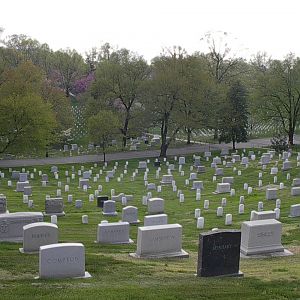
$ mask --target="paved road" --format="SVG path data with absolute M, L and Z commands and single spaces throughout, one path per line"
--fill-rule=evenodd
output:
M 81 155 L 81 156 L 49 158 L 31 159 L 5 160 L 0 160 L 0 168 L 7 167 L 22 167 L 29 166 L 46 165 L 69 164 L 96 162 L 103 161 L 103 155 Z M 168 150 L 168 156 L 190 154 L 213 150 L 218 150 L 231 147 L 231 144 L 196 144 L 192 145 L 179 148 L 172 148 Z M 140 158 L 147 157 L 147 158 L 159 156 L 159 150 L 148 150 L 146 151 L 136 151 L 113 153 L 106 155 L 107 161 L 114 160 L 122 160 L 136 158 Z M 270 138 L 264 138 L 262 139 L 256 139 L 250 140 L 246 143 L 241 143 L 237 144 L 237 148 L 259 148 L 267 146 L 270 144 Z M 296 136 L 295 141 L 300 144 L 300 136 Z

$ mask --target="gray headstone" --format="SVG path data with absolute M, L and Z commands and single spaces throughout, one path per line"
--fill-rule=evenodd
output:
M 91 277 L 89 273 L 85 271 L 85 249 L 83 244 L 79 243 L 59 243 L 55 244 L 47 245 L 40 247 L 39 258 L 39 278 L 43 279 L 50 278 L 86 278 Z
M 242 232 L 241 245 L 241 251 L 244 255 L 248 255 L 263 254 L 277 252 L 283 252 L 284 249 L 281 243 L 282 224 L 278 221 L 274 219 L 269 219 L 267 220 L 247 221 L 242 223 L 241 232 Z
M 58 197 L 59 198 L 50 198 L 45 200 L 45 215 L 48 216 L 55 215 L 59 216 L 63 216 L 65 215 L 64 210 L 63 212 L 64 206 L 63 199 Z
M 168 224 L 168 218 L 167 214 L 156 214 L 158 215 L 153 215 L 145 216 L 144 219 L 144 226 L 164 225 Z
M 19 212 L 17 213 L 12 213 L 0 214 L 0 241 L 17 242 L 22 242 L 23 238 L 23 226 L 32 223 L 39 222 L 43 222 L 43 214 L 39 212 Z
M 158 258 L 175 257 L 179 257 L 183 258 L 189 256 L 188 253 L 182 250 L 182 226 L 178 224 L 169 224 L 165 225 L 151 226 L 142 227 L 138 227 L 137 247 L 136 253 L 131 253 L 130 256 L 137 258 Z
M 290 213 L 289 217 L 300 217 L 300 204 L 293 204 L 295 205 L 291 205 L 290 208 Z
M 129 235 L 130 227 L 128 222 L 116 222 L 112 223 L 104 223 L 98 224 L 97 235 L 97 243 L 118 244 L 124 244 L 133 243 L 133 242 L 129 237 Z
M 43 222 L 36 222 L 38 223 L 33 223 L 23 226 L 23 248 L 20 249 L 21 252 L 26 253 L 30 253 L 39 252 L 40 245 L 41 246 L 58 243 L 58 229 L 57 225 L 51 223 Z
M 119 213 L 116 212 L 116 202 L 111 200 L 106 200 L 108 201 L 104 201 L 103 208 L 103 215 L 108 216 L 115 216 Z
M 164 200 L 161 198 L 150 198 L 148 201 L 148 214 L 160 214 L 164 212 Z
M 122 222 L 128 222 L 130 224 L 137 224 L 139 223 L 138 216 L 138 208 L 133 206 L 127 206 L 122 209 Z

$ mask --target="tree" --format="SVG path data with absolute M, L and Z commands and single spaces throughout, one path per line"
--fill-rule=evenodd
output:
M 230 41 L 230 37 L 227 32 L 215 32 L 217 33 L 208 32 L 201 40 L 205 41 L 208 47 L 209 51 L 205 56 L 207 62 L 208 70 L 215 79 L 216 84 L 219 86 L 220 93 L 216 97 L 213 102 L 214 102 L 214 108 L 212 112 L 214 113 L 212 117 L 213 123 L 212 127 L 215 131 L 214 138 L 218 138 L 218 132 L 217 130 L 219 121 L 219 117 L 222 113 L 221 109 L 224 99 L 222 95 L 229 85 L 233 82 L 243 74 L 245 73 L 244 65 L 244 60 L 236 55 L 229 45 Z
M 237 56 L 228 44 L 229 44 L 229 36 L 227 32 L 223 32 L 213 33 L 209 32 L 200 40 L 204 40 L 207 43 L 209 51 L 206 56 L 209 70 L 212 75 L 218 83 L 229 83 L 233 80 L 238 76 L 244 73 L 240 63 L 243 62 L 243 59 Z
M 130 52 L 125 48 L 109 54 L 109 58 L 101 60 L 95 74 L 95 80 L 92 85 L 91 90 L 92 97 L 101 105 L 98 105 L 98 112 L 102 106 L 106 106 L 116 110 L 122 119 L 122 125 L 121 132 L 123 136 L 123 149 L 126 145 L 131 121 L 135 116 L 135 110 L 139 109 L 142 95 L 143 85 L 149 74 L 149 67 L 146 61 L 142 57 Z
M 0 37 L 1 38 L 2 35 L 4 31 L 4 28 L 2 27 L 0 27 Z M 0 44 L 1 42 L 2 44 L 2 40 L 0 39 Z
M 194 130 L 207 125 L 207 116 L 209 116 L 211 109 L 211 103 L 216 96 L 215 93 L 215 84 L 211 75 L 207 71 L 202 57 L 193 55 L 191 56 L 187 56 L 183 59 L 182 78 L 183 83 L 182 88 L 181 97 L 179 103 L 179 108 L 184 129 L 187 135 L 187 144 L 191 144 L 191 135 Z
M 50 74 L 53 67 L 52 65 L 53 61 L 53 53 L 47 44 L 41 44 L 36 40 L 22 34 L 17 36 L 16 34 L 8 37 L 8 39 L 4 41 L 6 51 L 3 51 L 4 57 L 8 64 L 15 67 L 22 62 L 29 61 L 43 69 L 48 79 Z
M 294 145 L 294 135 L 296 127 L 299 122 L 300 114 L 300 59 L 295 57 L 293 54 L 289 54 L 283 61 L 278 60 L 264 59 L 257 57 L 253 64 L 255 71 L 253 78 L 255 78 L 255 96 L 258 109 L 262 114 L 263 118 L 267 120 L 271 120 L 280 123 L 283 130 L 288 136 L 289 145 Z
M 247 140 L 248 117 L 247 104 L 247 93 L 245 87 L 237 80 L 230 88 L 228 92 L 227 98 L 227 102 L 224 106 L 220 118 L 220 134 L 219 141 L 232 142 L 233 150 L 236 150 L 236 142 L 246 142 Z
M 48 145 L 52 138 L 55 125 L 54 117 L 51 108 L 42 98 L 39 92 L 44 79 L 41 71 L 30 62 L 20 64 L 17 68 L 4 72 L 1 77 L 0 94 L 0 153 L 10 152 L 11 153 L 19 153 L 43 149 Z
M 86 57 L 85 61 L 89 66 L 91 72 L 94 72 L 97 68 L 100 62 L 105 60 L 109 60 L 111 55 L 111 53 L 118 51 L 108 43 L 103 43 L 105 44 L 101 45 L 100 49 L 98 49 L 95 47 L 85 53 Z
M 90 72 L 89 74 L 75 81 L 74 85 L 72 90 L 75 94 L 76 95 L 82 94 L 86 92 L 93 81 L 94 81 L 95 77 L 93 72 Z
M 151 81 L 149 81 L 149 95 L 147 98 L 146 108 L 145 110 L 148 115 L 152 114 L 153 125 L 160 127 L 161 140 L 160 157 L 166 157 L 168 147 L 175 138 L 180 129 L 183 128 L 183 124 L 182 113 L 180 112 L 179 105 L 180 99 L 183 99 L 184 84 L 183 75 L 185 51 L 180 48 L 175 48 L 173 53 L 162 54 L 160 57 L 154 59 L 152 63 L 152 68 Z
M 120 127 L 119 121 L 117 117 L 113 112 L 109 111 L 102 111 L 95 115 L 90 117 L 88 121 L 88 130 L 90 138 L 95 143 L 100 145 L 102 149 L 104 159 L 104 163 L 106 160 L 106 151 L 108 146 L 111 141 L 119 132 L 119 125 Z
M 68 98 L 65 97 L 64 92 L 55 87 L 51 86 L 47 80 L 41 87 L 41 95 L 44 101 L 49 104 L 54 115 L 57 125 L 56 129 L 59 133 L 64 130 L 71 128 L 74 124 L 74 119 L 72 111 L 71 103 Z
M 54 65 L 55 69 L 53 73 L 52 79 L 57 81 L 58 86 L 63 89 L 64 89 L 66 97 L 69 97 L 72 88 L 76 80 L 80 78 L 85 72 L 86 66 L 83 59 L 81 55 L 74 50 L 66 49 L 68 50 L 59 50 L 54 53 Z

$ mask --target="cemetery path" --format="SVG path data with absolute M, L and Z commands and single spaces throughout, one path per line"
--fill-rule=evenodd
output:
M 31 166 L 46 165 L 69 164 L 98 162 L 103 161 L 103 154 L 99 155 L 86 155 L 67 157 L 40 158 L 34 159 L 18 159 L 0 160 L 0 168 L 7 167 L 22 167 Z M 170 148 L 168 151 L 168 155 L 183 155 L 190 154 L 207 151 L 219 150 L 227 148 L 231 148 L 231 144 L 225 144 L 195 144 L 178 148 Z M 137 158 L 144 158 L 158 157 L 160 150 L 147 150 L 145 151 L 129 151 L 125 152 L 111 153 L 106 155 L 107 161 L 114 160 L 123 160 Z M 255 139 L 251 140 L 245 143 L 238 143 L 236 148 L 258 148 L 267 147 L 270 143 L 270 138 L 263 138 L 259 139 Z M 300 143 L 300 135 L 295 137 L 295 143 Z

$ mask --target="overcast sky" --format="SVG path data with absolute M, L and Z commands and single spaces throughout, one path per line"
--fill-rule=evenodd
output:
M 174 45 L 180 45 L 190 53 L 197 51 L 206 51 L 205 43 L 200 41 L 206 32 L 213 31 L 224 31 L 230 33 L 230 40 L 234 49 L 240 49 L 238 53 L 245 57 L 249 57 L 258 51 L 265 51 L 274 58 L 281 58 L 291 51 L 300 56 L 299 14 L 300 4 L 299 0 L 184 0 L 84 0 L 1 0 L 0 5 L 0 26 L 5 29 L 2 38 L 12 34 L 25 34 L 38 40 L 42 43 L 48 43 L 51 48 L 55 50 L 62 48 L 73 48 L 82 53 L 93 47 L 99 47 L 103 42 L 108 42 L 120 48 L 125 47 L 142 55 L 149 60 L 160 53 L 163 47 L 170 47 Z

